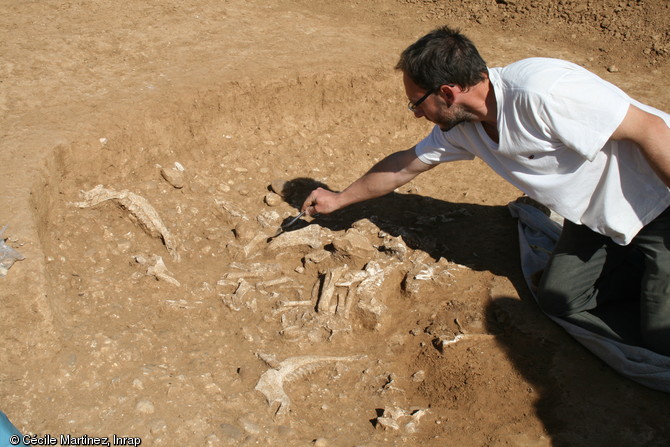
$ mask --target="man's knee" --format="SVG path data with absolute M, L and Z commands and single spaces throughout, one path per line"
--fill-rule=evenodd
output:
M 537 301 L 539 306 L 542 311 L 551 316 L 562 317 L 570 315 L 576 312 L 571 304 L 571 301 L 566 294 L 545 288 L 541 288 L 538 292 L 537 297 Z

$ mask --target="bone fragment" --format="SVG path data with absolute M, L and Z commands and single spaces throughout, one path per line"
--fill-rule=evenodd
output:
M 317 225 L 308 225 L 307 227 L 292 231 L 287 231 L 279 235 L 269 243 L 268 248 L 272 250 L 281 250 L 292 247 L 301 246 L 308 246 L 312 248 L 320 248 L 330 243 L 333 238 L 333 232 Z
M 453 339 L 448 340 L 444 338 L 439 338 L 433 341 L 435 347 L 442 353 L 444 353 L 445 348 L 450 345 L 455 344 L 462 340 L 474 338 L 480 338 L 489 339 L 495 337 L 491 334 L 461 334 L 456 335 Z
M 428 410 L 424 409 L 416 409 L 412 411 L 405 410 L 397 407 L 392 407 L 384 409 L 382 416 L 378 417 L 376 421 L 376 426 L 385 430 L 391 429 L 398 430 L 402 427 L 407 433 L 415 433 L 417 430 L 417 426 L 421 418 L 425 415 Z M 405 421 L 409 421 L 406 424 Z
M 246 257 L 250 257 L 248 256 L 255 251 L 258 246 L 262 241 L 266 241 L 268 238 L 267 234 L 260 233 L 255 235 L 248 244 L 244 246 L 243 251 Z
M 344 305 L 338 305 L 336 313 L 347 319 L 349 318 L 352 306 L 355 300 L 356 292 L 354 288 L 350 287 L 347 291 L 344 297 Z
M 264 281 L 257 283 L 257 287 L 268 287 L 275 286 L 291 282 L 293 282 L 294 281 L 290 278 L 286 277 L 282 277 L 276 279 Z
M 282 300 L 278 302 L 278 306 L 283 307 L 294 307 L 307 306 L 311 306 L 313 301 L 309 300 L 292 301 L 290 300 Z
M 289 397 L 284 390 L 284 384 L 293 381 L 313 372 L 317 369 L 333 362 L 350 362 L 360 360 L 367 357 L 364 355 L 356 355 L 344 357 L 330 356 L 300 356 L 288 358 L 279 363 L 273 355 L 263 354 L 258 353 L 257 356 L 271 367 L 260 378 L 255 388 L 265 396 L 269 405 L 279 404 L 275 414 L 281 415 L 288 413 L 290 409 L 291 401 Z
M 161 256 L 154 255 L 151 260 L 155 263 L 147 268 L 147 275 L 156 277 L 158 280 L 162 280 L 174 285 L 180 288 L 180 282 L 174 278 L 167 268 Z
M 246 304 L 247 307 L 251 308 L 255 308 L 255 300 L 250 301 L 246 296 L 250 291 L 254 290 L 253 286 L 241 277 L 238 281 L 236 289 L 232 294 L 219 294 L 222 298 L 223 303 L 233 311 L 240 311 L 242 304 Z
M 247 273 L 251 276 L 265 276 L 271 273 L 276 273 L 281 271 L 281 265 L 274 263 L 262 263 L 258 262 L 246 264 L 235 262 L 229 263 L 229 267 L 234 269 L 241 270 L 240 275 L 242 272 Z M 236 272 L 232 272 L 228 275 L 236 274 Z
M 356 292 L 356 303 L 357 309 L 362 318 L 363 325 L 370 329 L 379 329 L 382 325 L 382 319 L 388 307 L 383 302 L 386 297 L 383 288 L 384 281 L 388 272 L 393 269 L 393 265 L 382 268 L 375 260 L 368 263 L 365 270 L 367 276 L 358 286 Z
M 346 264 L 331 270 L 326 274 L 317 305 L 317 312 L 324 313 L 328 313 L 332 314 L 335 313 L 336 303 L 333 303 L 333 297 L 336 284 L 340 278 L 348 268 Z
M 248 220 L 248 217 L 244 213 L 244 212 L 239 209 L 235 206 L 228 202 L 222 199 L 215 199 L 216 204 L 221 207 L 233 217 L 241 218 L 244 220 Z
M 128 211 L 132 219 L 146 232 L 153 237 L 160 237 L 174 260 L 179 261 L 180 257 L 177 251 L 177 243 L 175 239 L 164 224 L 157 212 L 146 199 L 127 190 L 118 191 L 104 188 L 103 185 L 98 185 L 90 191 L 81 191 L 84 202 L 75 202 L 74 205 L 81 208 L 85 208 L 94 206 L 108 200 L 112 200 L 122 208 Z

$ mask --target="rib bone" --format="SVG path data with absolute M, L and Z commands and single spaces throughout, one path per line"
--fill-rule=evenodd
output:
M 279 363 L 273 355 L 263 354 L 258 353 L 258 357 L 265 362 L 271 367 L 260 378 L 255 388 L 265 396 L 269 405 L 279 404 L 276 414 L 284 414 L 288 413 L 291 404 L 291 400 L 284 390 L 284 384 L 297 379 L 313 372 L 318 368 L 323 366 L 327 363 L 334 362 L 350 362 L 366 358 L 366 355 L 356 355 L 344 357 L 328 356 L 300 356 L 288 358 Z

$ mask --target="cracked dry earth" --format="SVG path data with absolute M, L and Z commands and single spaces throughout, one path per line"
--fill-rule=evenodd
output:
M 670 10 L 666 1 L 394 1 L 188 1 L 117 2 L 2 1 L 0 52 L 0 168 L 4 194 L 0 197 L 2 238 L 23 255 L 1 280 L 0 408 L 23 433 L 41 436 L 135 436 L 145 445 L 434 446 L 666 446 L 670 438 L 667 420 L 668 395 L 645 388 L 616 374 L 542 315 L 527 291 L 519 269 L 516 225 L 505 206 L 521 195 L 478 162 L 458 163 L 434 169 L 390 195 L 325 216 L 304 217 L 277 235 L 279 228 L 297 215 L 303 199 L 317 185 L 340 190 L 389 152 L 413 146 L 431 127 L 408 116 L 399 75 L 392 70 L 400 50 L 430 29 L 444 23 L 460 26 L 477 44 L 491 67 L 534 55 L 560 57 L 581 63 L 652 106 L 670 110 L 667 86 Z

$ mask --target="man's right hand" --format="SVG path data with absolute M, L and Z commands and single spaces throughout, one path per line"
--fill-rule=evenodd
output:
M 301 210 L 306 212 L 307 215 L 324 214 L 328 214 L 341 208 L 342 207 L 339 203 L 339 194 L 320 187 L 311 192 L 302 205 Z
M 311 192 L 301 207 L 308 215 L 314 215 L 318 213 L 327 214 L 355 203 L 382 196 L 391 192 L 396 188 L 407 183 L 419 174 L 433 168 L 436 164 L 429 165 L 418 158 L 413 147 L 409 149 L 391 154 L 376 164 L 365 174 L 340 193 L 336 193 L 322 188 L 318 188 Z

